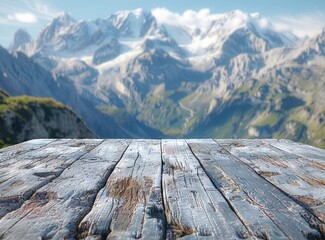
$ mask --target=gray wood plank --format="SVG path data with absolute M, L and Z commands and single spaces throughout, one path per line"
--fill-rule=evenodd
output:
M 99 193 L 92 209 L 79 226 L 80 237 L 90 239 L 125 239 L 162 239 L 164 235 L 164 212 L 161 191 L 161 161 L 160 140 L 134 140 L 131 144 L 121 160 L 117 165 L 114 171 L 107 181 L 106 185 Z
M 71 238 L 76 237 L 77 233 L 77 226 L 81 220 L 90 210 L 97 193 L 104 184 L 114 167 L 121 157 L 129 143 L 129 140 L 106 140 L 95 148 L 91 147 L 88 149 L 89 153 L 87 153 L 64 170 L 60 176 L 41 188 L 17 210 L 9 213 L 0 220 L 0 236 L 4 239 L 47 239 L 52 238 L 56 239 Z
M 192 139 L 187 141 L 194 155 L 198 158 L 205 170 L 219 190 L 221 191 L 224 196 L 229 202 L 232 207 L 245 225 L 256 238 L 262 238 L 266 236 L 270 239 L 287 239 L 286 235 L 283 232 L 273 221 L 264 210 L 264 208 L 250 198 L 245 189 L 243 189 L 238 185 L 236 177 L 231 176 L 236 175 L 238 171 L 241 171 L 241 165 L 239 165 L 234 161 L 227 159 L 227 154 L 220 156 L 221 153 L 216 154 L 212 151 L 220 151 L 220 147 L 212 139 L 206 140 L 196 140 Z M 222 166 L 224 165 L 228 166 L 225 168 Z M 223 161 L 223 163 L 219 162 Z
M 321 162 L 323 164 L 325 164 L 325 150 L 312 146 L 287 140 L 286 140 L 266 139 L 268 140 L 262 140 L 262 141 L 267 143 L 278 148 L 288 152 L 299 156 L 310 160 L 313 160 Z
M 0 163 L 0 219 L 6 214 L 20 207 L 24 201 L 30 198 L 34 194 L 36 190 L 40 188 L 61 174 L 63 170 L 87 152 L 87 150 L 90 146 L 94 147 L 102 141 L 100 140 L 58 140 L 38 149 L 6 160 Z
M 167 234 L 167 238 L 199 239 L 229 239 L 250 238 L 248 231 L 234 212 L 220 192 L 215 187 L 203 170 L 198 161 L 192 153 L 185 140 L 162 140 L 162 154 L 164 166 L 163 177 L 163 190 L 164 194 L 165 210 L 169 227 Z
M 212 149 L 209 149 L 214 158 L 224 159 L 225 161 L 215 160 L 215 164 L 222 166 L 223 170 L 227 172 L 235 181 L 249 196 L 253 200 L 264 209 L 267 214 L 286 235 L 294 239 L 304 239 L 308 237 L 320 237 L 320 233 L 315 229 L 311 227 L 317 228 L 317 219 L 304 208 L 282 191 L 280 190 L 264 178 L 267 175 L 277 175 L 273 171 L 268 174 L 265 172 L 255 172 L 253 168 L 259 165 L 257 161 L 264 158 L 254 153 L 261 151 L 265 156 L 272 153 L 270 149 L 262 145 L 259 140 L 216 140 L 220 146 L 213 145 Z M 232 169 L 227 162 L 232 162 L 231 166 L 236 164 L 237 168 Z M 272 161 L 270 161 L 268 166 L 272 166 Z M 255 146 L 250 148 L 247 145 Z M 239 149 L 246 149 L 243 151 L 237 149 Z M 283 159 L 284 163 L 287 160 Z M 280 160 L 279 164 L 282 164 Z
M 324 217 L 325 181 L 324 150 L 285 140 L 193 140 L 136 140 L 129 146 L 131 140 L 97 140 L 41 139 L 30 141 L 0 150 L 0 216 L 0 239 L 71 239 L 76 238 L 99 239 L 235 239 L 242 238 L 265 239 L 323 239 L 325 231 Z
M 229 151 L 240 159 L 248 164 L 258 173 L 270 182 L 290 195 L 294 198 L 308 207 L 321 221 L 325 222 L 325 166 L 324 162 L 316 159 L 313 160 L 302 157 L 280 149 L 277 147 L 289 148 L 293 142 L 284 142 L 276 144 L 277 148 L 267 143 L 271 141 L 258 141 L 238 140 L 239 146 L 232 145 L 228 145 Z
M 30 140 L 25 142 L 14 145 L 4 148 L 0 149 L 0 163 L 3 161 L 13 158 L 26 153 L 29 153 L 34 150 L 38 149 L 42 147 L 46 147 L 47 144 L 57 141 L 57 139 L 33 139 L 35 140 Z

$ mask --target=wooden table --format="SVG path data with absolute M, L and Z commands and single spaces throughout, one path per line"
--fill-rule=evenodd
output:
M 175 239 L 325 239 L 325 150 L 284 140 L 217 140 L 209 139 L 147 140 L 89 139 L 85 140 L 69 139 L 40 139 L 22 143 L 0 150 L 0 239 Z

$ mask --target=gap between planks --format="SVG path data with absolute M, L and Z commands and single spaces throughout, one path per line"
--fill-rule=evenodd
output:
M 228 206 L 231 212 L 237 217 L 240 222 L 238 226 L 243 225 L 249 234 L 247 235 L 243 234 L 242 236 L 256 238 L 267 237 L 267 231 L 265 236 L 265 229 L 257 229 L 258 226 L 253 224 L 250 225 L 248 222 L 249 218 L 245 219 L 245 213 L 238 211 L 238 206 L 236 202 L 230 201 L 228 196 L 224 189 L 220 189 L 220 185 L 219 187 L 217 182 L 221 180 L 215 178 L 209 173 L 209 169 L 205 168 L 193 149 L 192 149 L 190 141 L 186 141 L 184 146 L 181 144 L 179 149 L 181 149 L 181 154 L 170 154 L 163 151 L 163 142 L 167 143 L 171 145 L 176 142 L 177 144 L 177 140 L 160 140 L 159 145 L 159 156 L 160 166 L 159 164 L 160 179 L 158 179 L 160 183 L 159 195 L 163 200 L 161 204 L 163 211 L 164 219 L 169 219 L 168 223 L 172 225 L 172 219 L 178 219 L 177 212 L 173 211 L 173 209 L 169 203 L 168 195 L 168 191 L 173 190 L 165 184 L 170 176 L 165 173 L 163 175 L 163 170 L 166 169 L 166 164 L 167 164 L 173 161 L 173 157 L 183 158 L 190 161 L 190 166 L 186 166 L 187 162 L 182 160 L 176 163 L 181 163 L 179 167 L 183 168 L 187 171 L 189 171 L 188 180 L 184 175 L 184 179 L 180 172 L 175 174 L 181 174 L 172 181 L 178 181 L 178 185 L 183 181 L 191 180 L 189 181 L 197 180 L 199 184 L 198 186 L 202 186 L 207 195 L 208 200 L 211 194 L 216 194 L 215 190 L 221 194 L 221 196 Z M 189 235 L 185 235 L 186 239 L 198 239 L 202 238 L 207 239 L 214 239 L 216 236 L 205 236 L 205 237 L 198 235 L 198 232 L 204 230 L 205 228 L 200 227 L 200 223 L 195 221 L 189 226 L 193 229 L 187 229 L 186 220 L 185 222 L 180 218 L 177 226 L 170 227 L 166 226 L 166 222 L 162 222 L 162 231 L 159 239 L 171 239 L 168 237 L 177 237 L 180 230 Z M 87 222 L 86 216 L 90 213 L 95 209 L 96 199 L 100 197 L 100 192 L 103 192 L 110 178 L 114 173 L 117 178 L 119 176 L 113 172 L 117 171 L 116 167 L 124 157 L 125 152 L 126 152 L 131 144 L 129 143 L 119 159 L 111 169 L 111 172 L 103 177 L 99 182 L 98 187 L 95 194 L 93 198 L 89 199 L 89 205 L 87 209 L 83 211 L 83 213 L 79 215 L 78 219 L 75 219 L 73 223 L 73 229 L 77 229 L 79 226 L 79 231 L 81 231 L 80 227 L 83 222 Z M 260 212 L 258 212 L 263 219 L 264 223 L 272 229 L 271 236 L 278 239 L 291 237 L 289 233 L 285 233 L 281 230 L 276 228 L 279 225 L 272 226 L 272 220 L 270 216 L 264 212 L 263 216 L 263 207 Z M 33 208 L 29 211 L 22 211 L 25 215 L 18 219 L 17 223 L 12 226 L 13 227 L 18 223 L 22 229 L 26 229 L 21 222 L 26 222 L 28 216 L 38 216 L 31 212 L 37 209 L 42 209 L 41 204 L 35 208 Z M 134 166 L 142 166 L 137 163 L 139 157 L 139 153 L 134 159 L 133 168 L 130 174 L 133 175 L 134 171 L 139 171 L 134 169 Z M 51 235 L 53 232 L 46 237 L 55 236 L 57 237 L 62 236 L 74 236 L 70 234 L 72 233 L 61 232 L 62 235 Z M 68 166 L 61 172 L 59 176 L 52 180 L 48 183 L 46 185 L 48 185 L 59 178 L 66 169 L 71 167 Z M 32 206 L 29 204 L 33 203 L 34 200 L 28 199 L 22 204 Z M 5 235 L 4 237 L 15 239 L 18 235 L 12 234 L 10 235 Z M 135 233 L 135 236 L 140 237 L 140 239 L 143 234 L 143 227 L 139 234 Z M 236 234 L 232 235 L 229 233 L 230 239 L 238 238 L 238 234 L 236 238 Z M 190 189 L 186 189 L 181 191 L 183 191 L 187 199 L 191 194 L 188 196 L 186 191 Z M 208 218 L 213 219 L 214 216 L 209 213 L 207 216 Z M 208 210 L 207 206 L 201 205 L 202 209 Z M 282 191 L 282 190 L 272 184 L 272 182 L 268 182 L 273 186 L 279 190 Z M 309 230 L 307 226 L 306 230 L 312 233 L 314 229 L 310 229 Z M 185 229 L 178 229 L 182 227 L 181 223 L 185 223 L 184 225 Z M 246 194 L 249 198 L 249 193 L 245 192 L 243 188 L 243 194 Z M 240 159 L 236 159 L 246 165 L 248 164 L 244 162 Z M 210 187 L 206 188 L 205 186 L 209 186 L 212 185 L 214 190 Z M 78 159 L 75 162 L 77 162 L 85 156 L 83 156 Z M 110 230 L 104 236 L 109 236 Z M 209 229 L 205 233 L 211 234 Z M 21 235 L 28 239 L 28 235 Z M 48 189 L 45 185 L 41 188 Z M 213 231 L 212 229 L 213 235 L 218 233 Z M 54 204 L 52 208 L 57 208 Z M 144 220 L 140 220 L 140 224 L 142 221 L 142 225 Z M 0 220 L 0 230 L 2 224 Z M 261 176 L 258 174 L 262 179 L 266 179 Z M 254 202 L 254 199 L 249 199 L 253 202 Z M 253 212 L 257 209 L 251 209 Z M 207 214 L 203 210 L 202 213 Z M 139 216 L 143 216 L 141 212 Z M 145 219 L 142 217 L 138 218 L 141 219 Z M 194 174 L 190 173 L 192 170 Z M 197 210 L 201 211 L 199 207 Z M 96 146 L 99 147 L 100 143 Z M 70 165 L 74 164 L 73 161 Z M 166 156 L 170 156 L 167 159 Z M 221 170 L 220 174 L 223 174 Z M 40 192 L 38 189 L 36 192 Z M 239 194 L 238 196 L 244 196 Z M 61 204 L 59 202 L 55 204 Z M 9 232 L 12 229 L 8 229 Z M 69 235 L 63 235 L 67 233 Z M 231 156 L 233 155 L 228 152 Z M 268 218 L 271 220 L 269 222 Z M 48 210 L 51 212 L 51 209 Z M 178 140 L 181 142 L 182 140 Z M 15 211 L 19 211 L 19 209 Z M 192 155 L 193 157 L 189 156 Z M 287 196 L 291 197 L 290 195 Z M 194 162 L 197 161 L 197 163 Z M 299 237 L 296 238 L 299 239 Z
M 110 140 L 102 141 L 102 143 L 90 149 L 81 157 L 67 168 L 63 172 L 60 176 L 38 190 L 36 192 L 31 199 L 27 201 L 17 210 L 8 214 L 0 220 L 0 235 L 6 239 L 35 239 L 39 237 L 46 238 L 72 238 L 76 233 L 78 223 L 89 210 L 89 205 L 93 203 L 94 198 L 110 174 L 113 167 L 127 147 L 128 140 L 124 141 L 124 145 L 117 141 L 116 144 Z M 110 161 L 105 161 L 105 156 L 109 156 L 106 151 L 116 149 L 116 153 Z M 97 166 L 98 173 L 94 172 Z M 79 171 L 81 174 L 76 175 Z
M 325 151 L 307 145 L 299 144 L 290 141 L 264 140 L 236 140 L 229 144 L 229 140 L 218 140 L 218 143 L 228 150 L 233 155 L 250 167 L 262 177 L 272 184 L 289 197 L 304 207 L 316 217 L 315 221 L 325 223 L 325 166 L 324 162 L 325 158 Z M 292 153 L 297 151 L 299 154 Z M 323 153 L 323 155 L 317 153 Z
M 0 163 L 1 176 L 0 179 L 1 183 L 0 188 L 0 219 L 9 213 L 21 207 L 21 205 L 31 197 L 37 190 L 53 181 L 55 179 L 59 177 L 64 171 L 66 169 L 95 147 L 102 142 L 93 143 L 86 146 L 86 144 L 71 151 L 65 155 L 64 152 L 82 143 L 86 143 L 85 140 L 78 141 L 72 140 L 58 140 L 50 142 L 46 145 L 20 155 L 15 156 L 9 164 L 6 164 L 10 159 Z M 14 187 L 18 188 L 16 192 L 12 192 Z M 12 172 L 13 176 L 4 177 Z M 20 174 L 15 174 L 14 169 L 19 173 Z M 33 166 L 38 167 L 35 171 Z M 39 165 L 35 165 L 36 162 Z M 59 147 L 59 152 L 57 147 Z
M 295 195 L 293 191 L 289 191 L 283 187 L 283 184 L 274 180 L 273 178 L 277 178 L 279 174 L 277 172 L 273 172 L 269 170 L 265 171 L 259 171 L 259 167 L 263 167 L 262 163 L 256 160 L 265 159 L 278 159 L 274 157 L 277 156 L 282 160 L 275 164 L 284 164 L 288 160 L 292 160 L 294 163 L 295 158 L 296 157 L 292 158 L 292 154 L 281 149 L 275 147 L 268 144 L 269 141 L 277 141 L 275 140 L 250 140 L 246 139 L 244 140 L 240 139 L 236 140 L 222 139 L 217 139 L 219 140 L 214 140 L 220 147 L 230 155 L 249 168 L 254 172 L 262 179 L 266 181 L 280 192 L 286 197 L 290 199 L 302 210 L 304 210 L 300 214 L 303 218 L 312 228 L 317 230 L 320 233 L 314 232 L 315 233 L 310 232 L 308 238 L 318 239 L 319 238 L 325 238 L 325 228 L 324 221 L 318 218 L 318 212 L 311 211 L 312 207 L 308 206 L 305 202 L 303 202 Z M 325 202 L 322 200 L 325 196 L 324 191 L 320 190 L 321 196 L 319 199 L 323 201 L 323 207 Z M 295 168 L 297 167 L 293 166 L 287 169 L 282 173 L 286 174 Z M 242 148 L 246 150 L 237 152 L 232 149 L 241 149 Z M 247 146 L 253 147 L 251 148 L 246 149 Z M 298 159 L 301 156 L 295 155 Z M 277 150 L 278 152 L 273 152 L 273 150 Z M 281 152 L 286 155 L 280 155 Z M 259 142 L 262 145 L 258 145 Z M 317 235 L 321 234 L 321 236 Z
M 224 197 L 229 200 L 229 203 L 235 210 L 237 214 L 251 231 L 256 238 L 268 238 L 285 239 L 289 238 L 300 239 L 305 239 L 309 236 L 319 237 L 318 231 L 309 227 L 309 225 L 301 215 L 305 209 L 298 206 L 290 199 L 271 184 L 266 181 L 254 171 L 230 154 L 216 143 L 212 140 L 188 140 L 190 146 L 194 154 L 202 164 L 208 175 L 211 179 L 222 192 Z M 292 205 L 292 210 L 287 209 L 284 204 L 288 205 Z

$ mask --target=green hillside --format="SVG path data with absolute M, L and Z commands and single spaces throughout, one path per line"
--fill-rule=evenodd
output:
M 324 148 L 325 144 L 325 85 L 323 77 L 318 76 L 320 80 L 312 79 L 300 79 L 296 76 L 292 76 L 293 81 L 287 86 L 276 81 L 276 83 L 268 81 L 254 80 L 248 81 L 232 93 L 233 98 L 227 100 L 221 99 L 217 108 L 210 114 L 188 134 L 188 137 L 240 138 L 283 138 L 301 142 Z M 290 92 L 291 84 L 294 84 L 296 93 Z
M 92 137 L 94 136 L 77 115 L 62 104 L 48 98 L 41 98 L 25 96 L 18 96 L 12 97 L 0 90 L 0 147 L 2 147 L 17 143 L 34 138 L 64 138 L 73 137 L 77 138 Z

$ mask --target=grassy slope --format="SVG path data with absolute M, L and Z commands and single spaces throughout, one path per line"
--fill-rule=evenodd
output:
M 146 125 L 146 124 L 142 122 L 137 119 L 130 113 L 125 109 L 123 108 L 119 108 L 113 105 L 112 106 L 104 105 L 100 105 L 96 107 L 96 108 L 103 113 L 111 117 L 117 125 L 118 125 L 125 131 L 136 136 L 138 135 L 143 136 L 143 138 L 147 137 L 154 138 L 162 138 L 164 135 L 159 131 Z
M 7 95 L 7 94 L 0 90 L 0 147 L 2 147 L 17 143 L 17 136 L 20 132 L 24 125 L 24 124 L 28 123 L 35 114 L 34 113 L 40 108 L 44 111 L 45 115 L 45 121 L 50 120 L 53 109 L 66 110 L 74 114 L 71 110 L 67 108 L 62 104 L 48 98 L 43 98 L 24 96 L 19 96 L 11 97 Z M 12 120 L 13 122 L 11 131 L 7 129 L 6 124 L 4 124 L 4 115 L 10 113 L 14 116 Z M 54 138 L 58 136 L 59 129 L 48 129 L 50 134 L 50 138 Z
M 257 137 L 249 134 L 249 129 L 253 128 L 257 130 L 259 134 L 258 138 L 284 138 L 309 144 L 323 148 L 325 148 L 325 122 L 321 116 L 325 116 L 325 105 L 322 104 L 322 100 L 315 102 L 316 94 L 322 94 L 321 90 L 324 84 L 324 81 L 312 81 L 300 79 L 295 79 L 296 87 L 305 90 L 304 94 L 297 96 L 287 91 L 286 86 L 267 84 L 261 81 L 253 80 L 236 89 L 233 96 L 237 96 L 237 100 L 231 99 L 218 106 L 219 111 L 215 110 L 205 121 L 197 126 L 187 137 L 241 138 L 253 138 Z M 253 101 L 257 99 L 264 99 L 261 101 Z
M 303 79 L 293 76 L 293 83 L 296 88 L 303 89 L 304 93 L 299 95 L 288 90 L 288 84 L 277 81 L 263 81 L 254 79 L 247 81 L 233 90 L 229 99 L 218 99 L 215 109 L 205 118 L 206 111 L 212 99 L 209 92 L 168 91 L 161 89 L 144 97 L 142 107 L 135 106 L 127 110 L 113 106 L 103 106 L 97 107 L 103 112 L 113 117 L 117 121 L 129 126 L 135 118 L 146 125 L 159 130 L 169 137 L 183 137 L 182 133 L 185 133 L 185 137 L 202 138 L 210 137 L 219 138 L 284 138 L 302 142 L 320 147 L 325 148 L 325 123 L 318 120 L 321 113 L 325 117 L 325 106 L 316 102 L 317 94 L 322 94 L 323 81 L 317 81 L 313 79 Z M 193 109 L 196 113 L 191 117 L 188 111 L 181 107 L 179 102 L 185 107 Z M 254 128 L 260 134 L 256 137 L 250 133 L 250 128 Z M 184 124 L 184 119 L 188 119 L 187 125 Z

